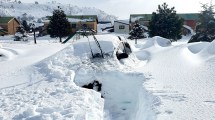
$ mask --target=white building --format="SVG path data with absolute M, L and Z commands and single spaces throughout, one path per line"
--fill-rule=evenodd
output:
M 129 20 L 116 20 L 118 21 L 114 21 L 114 32 L 116 33 L 125 34 L 129 34 L 130 31 L 129 28 L 130 27 Z

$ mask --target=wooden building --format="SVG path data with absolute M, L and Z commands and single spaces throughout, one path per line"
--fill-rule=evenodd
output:
M 69 22 L 70 22 L 72 30 L 73 33 L 82 29 L 85 27 L 93 30 L 97 32 L 97 28 L 98 20 L 97 15 L 74 15 L 72 16 L 67 16 Z
M 16 29 L 19 25 L 20 27 L 20 24 L 18 20 L 16 18 L 12 17 L 0 17 L 0 27 L 2 28 L 2 32 L 4 29 L 4 33 L 6 33 L 10 35 L 14 35 L 16 33 Z

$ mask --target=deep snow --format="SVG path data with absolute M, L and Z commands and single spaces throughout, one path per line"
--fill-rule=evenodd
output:
M 9 37 L 0 37 L 0 43 L 2 46 L 0 49 L 1 58 L 0 56 L 0 78 L 1 82 L 0 97 L 0 119 L 6 120 L 8 119 L 45 120 L 49 119 L 100 120 L 104 119 L 107 120 L 181 120 L 190 119 L 202 120 L 204 119 L 211 120 L 215 119 L 214 113 L 215 107 L 215 95 L 213 91 L 215 90 L 214 78 L 215 60 L 215 42 L 209 43 L 196 43 L 186 44 L 187 39 L 172 43 L 167 39 L 156 36 L 156 37 L 139 40 L 136 45 L 133 41 L 127 40 L 130 44 L 133 52 L 127 59 L 117 60 L 114 54 L 103 59 L 90 59 L 90 51 L 88 46 L 84 47 L 88 39 L 84 38 L 76 41 L 72 40 L 65 44 L 61 44 L 56 40 L 51 39 L 48 37 L 40 38 L 37 45 L 33 44 L 32 37 L 30 42 L 15 42 Z M 107 41 L 117 40 L 117 37 L 113 35 L 98 35 L 97 38 L 101 40 L 102 46 L 105 52 L 113 52 L 117 45 L 117 41 L 109 43 Z M 102 92 L 98 92 L 80 87 L 93 81 L 97 80 L 102 83 Z M 99 49 L 92 45 L 95 50 Z M 92 41 L 92 36 L 88 38 Z

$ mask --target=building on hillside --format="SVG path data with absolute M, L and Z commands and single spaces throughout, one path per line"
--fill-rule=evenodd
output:
M 73 33 L 82 29 L 85 27 L 97 32 L 97 28 L 98 20 L 97 15 L 75 15 L 71 16 L 67 16 L 69 22 L 70 22 L 72 30 Z
M 0 24 L 1 28 L 4 28 L 2 30 L 4 30 L 4 33 L 7 34 L 14 35 L 16 32 L 16 28 L 20 26 L 20 24 L 18 20 L 16 18 L 12 17 L 0 17 Z M 2 31 L 0 32 L 3 33 Z
M 177 14 L 178 16 L 184 19 L 184 25 L 188 26 L 194 30 L 194 32 L 196 28 L 199 15 L 198 13 L 185 13 L 183 14 Z M 149 24 L 150 19 L 151 21 L 152 14 L 131 14 L 130 17 L 130 23 L 132 27 L 133 25 L 136 20 L 139 21 L 140 24 L 144 26 L 148 26 Z
M 114 21 L 114 32 L 116 33 L 125 34 L 129 34 L 130 30 L 130 27 L 129 20 L 116 20 L 118 21 Z

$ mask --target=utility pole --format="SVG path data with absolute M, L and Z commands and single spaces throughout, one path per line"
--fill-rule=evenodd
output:
M 35 28 L 35 24 L 32 24 L 32 26 L 34 34 L 34 43 L 37 44 L 36 41 Z

